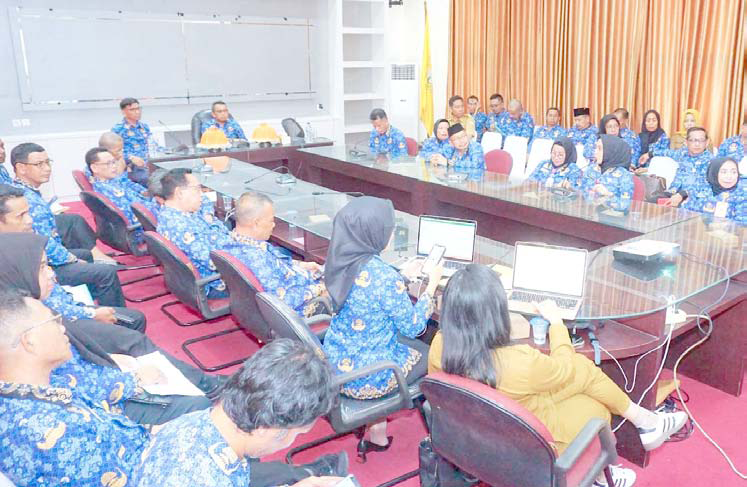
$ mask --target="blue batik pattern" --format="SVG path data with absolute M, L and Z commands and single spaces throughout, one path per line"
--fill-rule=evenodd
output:
M 617 167 L 607 170 L 603 175 L 598 165 L 590 165 L 584 174 L 584 178 L 582 182 L 582 190 L 586 199 L 596 204 L 602 204 L 610 208 L 621 211 L 627 210 L 630 206 L 634 189 L 633 174 L 625 168 Z M 609 196 L 601 196 L 593 188 L 598 184 L 602 185 L 613 194 Z
M 334 371 L 339 374 L 358 369 L 382 361 L 393 361 L 407 374 L 422 356 L 419 352 L 400 343 L 397 339 L 398 333 L 413 338 L 423 332 L 433 311 L 431 295 L 423 294 L 414 306 L 411 302 L 405 282 L 398 272 L 376 256 L 363 266 L 346 300 L 331 322 L 324 340 L 324 350 Z M 380 397 L 395 389 L 396 381 L 392 371 L 383 371 L 349 382 L 342 387 L 342 393 L 355 398 L 368 399 Z
M 700 184 L 701 180 L 705 180 L 708 166 L 711 160 L 714 156 L 710 151 L 706 150 L 700 154 L 695 156 L 691 155 L 686 147 L 675 150 L 665 150 L 654 154 L 658 156 L 669 157 L 675 160 L 679 165 L 673 181 L 669 189 L 676 192 L 682 191 L 686 192 Z
M 253 272 L 265 291 L 274 294 L 295 310 L 302 316 L 308 317 L 315 314 L 316 303 L 309 304 L 315 298 L 319 297 L 325 290 L 324 285 L 317 279 L 313 279 L 307 271 L 294 264 L 293 259 L 280 249 L 265 241 L 261 241 L 232 232 L 231 236 L 235 241 L 223 249 L 238 258 Z
M 497 132 L 499 131 L 499 127 L 501 123 L 502 118 L 508 116 L 508 112 L 505 110 L 498 114 L 492 113 L 488 114 L 488 118 L 486 124 L 486 131 Z
M 418 156 L 429 162 L 431 157 L 436 154 L 444 155 L 445 151 L 450 145 L 448 138 L 443 140 L 439 140 L 434 136 L 429 138 L 424 141 Z
M 518 120 L 513 118 L 509 114 L 498 118 L 497 123 L 498 130 L 502 133 L 504 141 L 510 135 L 523 137 L 529 140 L 532 138 L 534 131 L 534 121 L 532 116 L 528 112 L 524 112 Z
M 240 139 L 247 140 L 242 128 L 236 120 L 230 117 L 223 125 L 213 118 L 210 119 L 202 122 L 201 131 L 203 133 L 208 129 L 214 127 L 219 129 L 224 132 L 224 133 L 228 139 Z
M 567 136 L 568 130 L 561 126 L 548 127 L 546 124 L 535 129 L 533 136 L 529 143 L 528 148 L 528 153 L 531 152 L 532 143 L 537 139 L 543 139 L 556 140 L 560 137 Z
M 574 126 L 569 130 L 567 136 L 572 139 L 574 145 L 582 144 L 584 148 L 583 155 L 586 159 L 590 160 L 594 158 L 595 146 L 598 135 L 598 128 L 594 125 L 590 125 L 590 126 L 582 130 Z
M 370 153 L 374 155 L 381 154 L 387 154 L 394 158 L 408 155 L 406 139 L 402 131 L 390 125 L 387 133 L 381 134 L 374 129 L 370 132 L 369 145 Z
M 10 176 L 7 170 L 3 164 L 0 164 L 0 183 L 3 184 L 14 185 L 13 180 Z
M 98 180 L 94 179 L 93 186 L 94 190 L 107 197 L 112 203 L 116 207 L 124 214 L 130 225 L 138 223 L 131 206 L 132 203 L 139 203 L 146 204 L 150 199 L 142 195 L 145 190 L 140 184 L 131 181 L 128 177 L 122 178 L 118 177 L 110 180 Z M 134 237 L 137 242 L 141 242 L 143 233 L 141 228 L 135 231 Z
M 139 121 L 134 125 L 130 125 L 124 118 L 122 121 L 114 126 L 111 131 L 123 138 L 123 155 L 128 165 L 131 164 L 130 156 L 136 156 L 146 161 L 148 160 L 148 148 L 149 144 L 153 145 L 157 150 L 163 150 L 155 140 L 147 123 Z
M 682 205 L 683 208 L 707 214 L 714 215 L 718 204 L 722 202 L 728 206 L 724 217 L 741 223 L 745 223 L 747 219 L 747 214 L 743 211 L 747 209 L 747 191 L 738 186 L 715 195 L 711 186 L 706 180 L 702 180 L 688 191 L 688 197 Z
M 719 156 L 734 158 L 738 164 L 745 155 L 745 147 L 739 134 L 728 138 L 723 141 L 718 150 Z
M 41 193 L 32 187 L 16 179 L 13 183 L 25 191 L 25 195 L 30 207 L 30 214 L 33 220 L 32 227 L 35 233 L 48 237 L 46 248 L 46 252 L 49 265 L 54 266 L 59 266 L 74 262 L 78 259 L 64 247 L 62 240 L 58 233 L 54 216 L 49 204 L 43 199 Z
M 221 249 L 232 242 L 228 229 L 221 225 L 210 225 L 199 212 L 192 213 L 184 212 L 168 206 L 162 206 L 158 216 L 158 233 L 182 250 L 192 262 L 202 278 L 208 277 L 216 272 L 215 266 L 210 258 L 210 251 Z M 216 280 L 206 285 L 206 291 L 213 289 L 221 293 L 225 293 L 226 286 L 222 280 Z
M 631 154 L 631 164 L 636 166 L 639 158 L 641 154 L 641 142 L 639 136 L 635 132 L 628 128 L 620 128 L 620 137 L 627 143 L 630 148 Z
M 485 169 L 485 158 L 481 144 L 471 140 L 467 149 L 464 153 L 460 153 L 453 145 L 449 144 L 449 146 L 445 148 L 443 154 L 449 165 L 455 168 L 470 169 Z
M 125 487 L 134 485 L 130 480 L 131 472 L 139 463 L 141 455 L 148 441 L 148 435 L 142 426 L 136 424 L 124 416 L 111 412 L 107 401 L 98 403 L 85 395 L 85 391 L 77 387 L 36 386 L 32 385 L 0 382 L 0 451 L 0 469 L 15 485 L 95 487 L 110 486 Z
M 536 181 L 541 185 L 547 187 L 557 187 L 561 186 L 563 182 L 568 181 L 570 185 L 571 189 L 580 189 L 582 184 L 583 174 L 581 170 L 574 164 L 570 164 L 560 169 L 556 168 L 549 159 L 542 162 L 538 165 L 530 176 L 528 180 Z
M 227 443 L 212 421 L 210 415 L 210 410 L 201 410 L 186 414 L 167 423 L 151 440 L 143 455 L 143 461 L 133 474 L 133 485 L 141 487 L 178 487 L 189 486 L 212 487 L 250 487 L 250 464 L 248 458 L 240 458 Z
M 480 142 L 483 134 L 487 129 L 488 125 L 488 115 L 482 112 L 478 112 L 471 116 L 474 118 L 476 131 L 477 141 Z
M 95 315 L 95 309 L 76 302 L 71 294 L 66 291 L 56 282 L 49 296 L 41 301 L 49 308 L 63 316 L 67 321 L 75 321 L 79 319 L 93 319 Z

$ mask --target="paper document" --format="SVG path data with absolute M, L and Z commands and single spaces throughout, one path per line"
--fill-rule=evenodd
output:
M 205 394 L 193 384 L 160 352 L 156 351 L 149 354 L 138 357 L 134 357 L 120 354 L 110 354 L 111 358 L 119 367 L 123 372 L 133 372 L 141 367 L 149 365 L 158 368 L 161 372 L 165 379 L 165 383 L 157 384 L 142 385 L 143 389 L 147 392 L 154 395 L 171 395 L 194 396 L 202 396 Z
M 96 306 L 88 288 L 85 284 L 75 286 L 63 285 L 62 288 L 66 291 L 72 295 L 75 302 L 80 303 L 86 306 Z

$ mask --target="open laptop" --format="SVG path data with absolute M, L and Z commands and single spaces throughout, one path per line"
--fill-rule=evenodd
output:
M 557 303 L 565 320 L 574 320 L 583 300 L 588 252 L 583 249 L 548 245 L 540 243 L 516 242 L 515 247 L 512 288 L 508 298 L 508 307 L 510 311 L 532 314 L 537 314 L 532 302 L 539 302 L 549 299 Z
M 444 267 L 444 277 L 450 277 L 458 270 L 472 263 L 476 238 L 476 221 L 424 215 L 419 217 L 418 239 L 417 246 L 417 258 L 426 258 L 436 243 L 446 247 L 443 259 Z

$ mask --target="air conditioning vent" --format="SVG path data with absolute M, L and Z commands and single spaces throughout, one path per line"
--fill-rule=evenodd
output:
M 415 80 L 415 64 L 392 64 L 391 77 L 392 80 Z

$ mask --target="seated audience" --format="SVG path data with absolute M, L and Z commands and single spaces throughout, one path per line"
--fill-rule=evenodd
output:
M 4 140 L 0 139 L 0 184 L 12 184 L 13 180 L 7 170 L 4 164 L 6 160 L 6 152 Z
M 638 139 L 637 135 L 634 144 L 631 138 L 627 140 L 622 136 L 622 128 L 618 117 L 614 114 L 608 114 L 601 119 L 599 127 L 599 134 L 606 134 L 622 138 L 629 146 L 631 153 L 631 161 L 634 161 L 638 159 L 640 149 Z
M 203 121 L 201 127 L 201 133 L 203 133 L 209 128 L 214 127 L 222 130 L 229 140 L 247 140 L 243 130 L 236 120 L 232 118 L 226 104 L 222 101 L 217 101 L 212 104 L 211 110 L 212 116 L 211 120 Z
M 47 252 L 49 264 L 54 268 L 61 285 L 73 285 L 86 284 L 92 295 L 101 305 L 124 307 L 125 303 L 117 273 L 117 268 L 106 263 L 94 263 L 93 260 L 115 263 L 96 247 L 94 239 L 91 247 L 66 249 L 57 227 L 57 223 L 50 204 L 44 200 L 39 189 L 41 185 L 50 179 L 52 162 L 43 147 L 33 143 L 24 143 L 14 148 L 11 153 L 11 162 L 16 173 L 15 183 L 24 190 L 26 199 L 29 204 L 33 230 L 37 233 L 48 237 Z
M 634 131 L 629 128 L 629 113 L 627 109 L 623 108 L 618 108 L 613 113 L 618 120 L 620 126 L 619 135 L 629 146 L 631 150 L 631 160 L 634 166 L 640 157 L 641 153 L 641 146 L 639 137 Z
M 426 162 L 435 163 L 433 159 L 440 159 L 442 164 L 445 163 L 444 152 L 450 146 L 448 130 L 450 125 L 447 119 L 441 119 L 435 122 L 433 132 L 433 136 L 425 140 L 419 153 L 418 156 L 423 158 Z
M 385 360 L 392 361 L 400 367 L 410 382 L 424 375 L 428 346 L 414 337 L 423 333 L 434 309 L 433 298 L 443 271 L 443 265 L 435 266 L 428 276 L 429 281 L 423 293 L 413 306 L 405 281 L 395 269 L 381 259 L 380 255 L 391 243 L 395 226 L 394 208 L 390 200 L 364 196 L 352 200 L 335 215 L 324 275 L 324 280 L 336 313 L 324 337 L 324 350 L 334 372 L 338 374 L 358 369 Z M 397 386 L 393 373 L 387 369 L 342 385 L 342 394 L 358 399 L 380 398 L 392 392 Z M 383 451 L 391 445 L 391 439 L 386 436 L 386 418 L 370 426 L 370 439 L 358 447 L 360 451 Z
M 407 145 L 405 136 L 402 131 L 392 126 L 389 122 L 386 113 L 383 109 L 377 108 L 372 110 L 369 117 L 373 128 L 370 134 L 369 145 L 370 152 L 373 156 L 384 154 L 394 158 L 407 155 Z
M 106 132 L 101 135 L 98 142 L 98 146 L 106 149 L 113 157 L 116 162 L 116 171 L 118 175 L 117 178 L 124 180 L 129 179 L 128 176 L 127 165 L 124 159 L 123 146 L 123 141 L 120 136 L 112 132 Z M 86 173 L 89 178 L 93 176 L 87 168 Z
M 582 185 L 582 189 L 586 198 L 596 204 L 600 204 L 618 211 L 623 211 L 628 209 L 631 203 L 634 188 L 633 175 L 628 169 L 630 165 L 630 153 L 629 146 L 618 136 L 604 134 L 599 136 L 594 157 L 595 163 L 590 164 L 585 173 Z
M 529 113 L 524 111 L 522 103 L 517 99 L 511 99 L 508 104 L 507 115 L 500 118 L 497 124 L 498 131 L 502 133 L 505 143 L 505 138 L 509 136 L 516 136 L 523 137 L 530 140 L 534 132 L 534 122 L 533 118 Z
M 122 99 L 119 106 L 123 115 L 123 120 L 114 126 L 110 131 L 122 137 L 124 149 L 124 158 L 127 163 L 129 178 L 143 185 L 147 184 L 148 170 L 146 162 L 149 157 L 149 148 L 160 149 L 152 134 L 151 130 L 147 123 L 141 121 L 142 113 L 138 99 L 128 97 Z
M 471 115 L 467 114 L 465 108 L 464 99 L 459 95 L 454 95 L 448 100 L 449 112 L 448 120 L 451 126 L 460 123 L 470 138 L 475 139 L 476 137 L 476 131 L 475 122 Z
M 701 116 L 699 111 L 693 108 L 687 108 L 682 115 L 682 130 L 675 132 L 671 138 L 671 149 L 676 150 L 682 148 L 685 144 L 687 135 L 687 131 L 691 128 L 698 126 L 701 126 Z
M 747 155 L 745 148 L 747 147 L 747 116 L 743 121 L 740 134 L 729 137 L 723 141 L 719 148 L 719 156 L 730 157 L 739 162 Z
M 568 137 L 572 139 L 575 145 L 582 145 L 584 149 L 583 152 L 583 157 L 590 161 L 594 157 L 595 145 L 598 135 L 598 131 L 597 127 L 591 124 L 590 113 L 589 108 L 573 108 L 574 124 L 568 132 Z
M 326 293 L 324 285 L 321 281 L 322 268 L 318 263 L 295 261 L 284 251 L 268 242 L 275 225 L 273 203 L 267 196 L 259 193 L 247 192 L 238 199 L 235 209 L 236 226 L 231 233 L 234 243 L 227 245 L 223 249 L 240 259 L 254 274 L 266 292 L 274 294 L 295 310 L 302 316 L 309 317 L 320 311 L 318 298 Z
M 688 196 L 688 191 L 697 186 L 705 179 L 708 165 L 714 154 L 706 149 L 708 144 L 708 135 L 705 129 L 701 127 L 691 127 L 687 132 L 686 147 L 675 150 L 664 150 L 660 152 L 654 151 L 653 155 L 669 157 L 675 160 L 680 165 L 668 190 L 674 193 L 666 204 L 670 206 L 679 206 Z
M 501 94 L 495 93 L 490 96 L 489 104 L 490 108 L 490 113 L 488 114 L 488 118 L 486 130 L 493 132 L 498 132 L 498 123 L 500 118 L 506 115 L 504 100 Z
M 700 180 L 699 184 L 690 189 L 689 196 L 682 206 L 683 208 L 712 215 L 719 218 L 726 218 L 734 220 L 740 223 L 747 223 L 747 192 L 744 187 L 740 185 L 739 171 L 737 162 L 731 157 L 716 157 L 709 162 L 705 180 Z
M 639 137 L 641 146 L 641 155 L 637 161 L 633 160 L 633 165 L 638 169 L 645 169 L 648 165 L 650 159 L 654 152 L 662 152 L 669 148 L 670 141 L 666 133 L 661 126 L 661 118 L 659 113 L 655 110 L 649 110 L 645 113 Z
M 481 141 L 482 135 L 487 129 L 488 116 L 480 110 L 479 100 L 477 96 L 473 95 L 469 95 L 467 102 L 469 115 L 473 117 L 475 124 L 476 133 L 478 142 Z
M 543 139 L 556 140 L 560 137 L 565 137 L 567 134 L 567 130 L 560 125 L 561 116 L 560 109 L 555 107 L 547 108 L 545 120 L 545 125 L 536 128 L 528 146 L 528 152 L 531 152 L 532 143 L 537 139 Z
M 542 162 L 538 165 L 530 176 L 528 180 L 536 181 L 541 185 L 549 188 L 554 187 L 558 187 L 566 189 L 580 189 L 583 177 L 583 173 L 575 164 L 577 157 L 576 151 L 572 140 L 567 137 L 559 137 L 553 144 L 551 150 L 550 159 Z
M 336 396 L 328 364 L 303 344 L 286 339 L 277 339 L 261 348 L 226 382 L 214 408 L 187 414 L 165 425 L 152 439 L 143 456 L 142 463 L 132 475 L 132 485 L 143 487 L 179 487 L 191 485 L 214 487 L 247 486 L 261 487 L 268 482 L 256 482 L 254 470 L 265 464 L 253 460 L 287 447 L 292 444 L 298 434 L 308 432 L 318 417 L 328 413 L 334 402 Z M 286 470 L 293 469 L 299 471 L 296 478 L 286 478 L 273 485 L 293 483 L 294 487 L 332 487 L 347 474 L 347 456 L 343 453 L 330 456 L 325 473 L 334 477 L 308 477 L 310 472 L 288 466 Z
M 152 196 L 145 204 L 157 220 L 159 214 L 164 202 L 162 194 L 161 178 L 169 171 L 166 169 L 155 169 L 148 178 L 148 194 Z M 201 204 L 199 212 L 200 216 L 210 225 L 216 225 L 220 227 L 225 226 L 215 215 L 215 205 L 204 192 L 201 197 Z
M 449 167 L 461 169 L 485 169 L 485 158 L 481 145 L 475 141 L 471 140 L 469 136 L 461 124 L 457 123 L 448 128 L 450 146 L 445 148 L 443 155 Z M 436 158 L 435 164 L 443 164 L 443 160 Z
M 168 171 L 160 180 L 164 202 L 158 215 L 157 232 L 182 250 L 192 262 L 202 279 L 216 273 L 215 267 L 210 258 L 210 251 L 223 248 L 232 241 L 227 228 L 221 224 L 212 224 L 206 221 L 200 211 L 202 200 L 201 185 L 190 169 L 180 168 Z M 215 298 L 227 296 L 225 283 L 218 279 L 207 284 L 208 297 Z
M 440 330 L 432 341 L 428 364 L 429 372 L 442 371 L 474 380 L 495 388 L 533 413 L 550 430 L 559 452 L 563 452 L 591 418 L 611 421 L 611 414 L 620 415 L 637 427 L 644 449 L 652 450 L 660 446 L 683 426 L 688 417 L 684 412 L 668 413 L 650 411 L 637 405 L 598 367 L 584 355 L 576 354 L 555 302 L 546 301 L 536 305 L 541 315 L 550 322 L 549 333 L 550 354 L 545 354 L 530 345 L 513 343 L 510 338 L 510 321 L 506 293 L 497 274 L 486 266 L 471 264 L 451 277 L 444 291 L 440 319 Z M 612 466 L 615 487 L 632 486 L 636 474 L 630 469 Z M 601 476 L 594 485 L 607 485 Z

